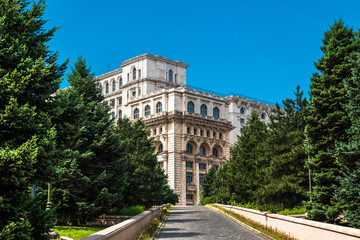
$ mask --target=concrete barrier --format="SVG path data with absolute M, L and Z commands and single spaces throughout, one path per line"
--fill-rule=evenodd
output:
M 303 219 L 287 216 L 258 211 L 256 210 L 233 206 L 227 205 L 218 204 L 214 204 L 227 210 L 243 216 L 254 221 L 283 233 L 287 234 L 297 239 L 302 240 L 326 239 L 327 240 L 351 240 L 360 239 L 360 230 L 358 229 L 330 224 L 309 220 Z
M 152 208 L 146 211 L 120 223 L 93 234 L 87 237 L 80 239 L 83 240 L 134 240 L 137 234 L 141 232 L 145 227 L 160 211 L 165 205 L 157 207 Z

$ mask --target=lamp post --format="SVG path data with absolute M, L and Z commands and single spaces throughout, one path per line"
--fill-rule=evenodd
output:
M 48 183 L 48 194 L 47 199 L 46 210 L 50 210 L 52 206 L 51 199 L 51 192 L 52 188 L 51 183 Z M 53 226 L 50 230 L 49 235 L 51 240 L 52 239 L 58 239 L 59 235 L 57 232 L 54 232 L 54 228 Z

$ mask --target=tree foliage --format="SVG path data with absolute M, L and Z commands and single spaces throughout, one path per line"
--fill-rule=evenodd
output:
M 108 210 L 122 204 L 122 195 L 125 185 L 126 160 L 124 158 L 127 146 L 121 144 L 120 136 L 114 133 L 114 124 L 109 115 L 109 108 L 107 103 L 100 103 L 103 99 L 96 85 L 91 69 L 87 67 L 84 59 L 80 57 L 68 77 L 68 81 L 72 85 L 68 88 L 60 91 L 56 95 L 57 110 L 54 118 L 57 128 L 58 135 L 57 140 L 60 162 L 60 169 L 59 177 L 54 184 L 54 201 L 58 215 L 58 222 L 76 224 L 91 221 Z
M 343 107 L 348 101 L 348 97 L 345 93 L 344 85 L 348 82 L 351 77 L 351 65 L 350 60 L 355 58 L 355 54 L 359 49 L 359 42 L 352 28 L 348 28 L 341 20 L 335 22 L 324 35 L 323 44 L 321 49 L 324 54 L 315 65 L 318 71 L 314 73 L 311 79 L 309 109 L 309 114 L 306 118 L 307 124 L 306 131 L 309 142 L 308 150 L 311 156 L 308 166 L 311 168 L 314 187 L 311 195 L 312 201 L 307 202 L 308 216 L 311 219 L 323 221 L 334 221 L 339 215 L 341 208 L 337 203 L 333 196 L 338 183 L 336 180 L 343 170 L 343 164 L 337 161 L 333 153 L 336 141 L 346 142 L 348 137 L 345 131 L 350 125 L 349 119 Z
M 128 206 L 139 204 L 147 207 L 168 202 L 175 204 L 178 200 L 177 194 L 171 189 L 167 183 L 166 176 L 160 166 L 154 153 L 155 149 L 153 139 L 149 138 L 149 133 L 144 129 L 144 125 L 140 120 L 133 122 L 126 118 L 122 119 L 120 118 L 117 123 L 115 132 L 120 135 L 120 138 L 125 142 L 123 142 L 127 147 L 125 158 L 128 160 L 128 167 L 126 173 L 128 177 L 124 193 L 124 203 Z
M 57 54 L 48 50 L 47 42 L 52 38 L 56 28 L 45 30 L 44 25 L 46 21 L 42 18 L 45 7 L 43 0 L 30 6 L 29 1 L 15 0 L 1 0 L 0 9 L 0 140 L 0 171 L 1 181 L 0 186 L 1 190 L 0 203 L 0 239 L 48 239 L 47 233 L 53 220 L 51 211 L 45 212 L 45 204 L 30 196 L 30 188 L 32 184 L 43 184 L 54 179 L 56 170 L 55 145 L 55 131 L 51 122 L 50 112 L 55 108 L 51 97 L 59 87 L 66 63 L 57 65 Z
M 349 100 L 345 105 L 345 109 L 351 124 L 350 128 L 346 132 L 348 138 L 348 142 L 339 142 L 336 146 L 336 154 L 338 162 L 342 163 L 344 167 L 344 173 L 337 178 L 339 185 L 335 192 L 335 196 L 343 210 L 344 218 L 349 221 L 350 226 L 360 228 L 360 198 L 359 196 L 360 188 L 360 112 L 360 55 L 357 53 L 357 60 L 352 62 L 353 66 L 351 81 L 345 82 L 344 87 L 346 91 L 346 94 Z

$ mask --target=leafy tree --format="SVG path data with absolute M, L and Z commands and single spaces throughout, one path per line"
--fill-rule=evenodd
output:
M 124 203 L 129 206 L 138 205 L 142 205 L 149 207 L 158 204 L 166 203 L 166 201 L 177 202 L 178 198 L 177 194 L 165 183 L 166 177 L 157 160 L 157 158 L 154 152 L 154 140 L 149 138 L 149 133 L 144 128 L 144 124 L 139 120 L 134 122 L 130 122 L 129 119 L 122 119 L 120 118 L 117 123 L 115 132 L 120 135 L 120 137 L 127 147 L 126 152 L 126 158 L 128 161 L 128 167 L 126 173 L 128 177 L 126 187 L 124 193 Z
M 359 93 L 360 85 L 360 55 L 357 53 L 357 60 L 353 62 L 352 79 L 344 85 L 349 101 L 345 106 L 346 113 L 348 114 L 351 124 L 350 128 L 346 131 L 349 141 L 336 144 L 336 154 L 338 161 L 344 165 L 344 173 L 338 177 L 339 185 L 336 194 L 337 199 L 340 203 L 343 209 L 345 219 L 349 221 L 350 226 L 360 228 L 360 200 L 359 196 L 360 188 L 360 126 L 360 91 Z
M 68 77 L 71 87 L 58 92 L 55 101 L 58 107 L 54 118 L 57 128 L 58 135 L 57 140 L 60 162 L 60 176 L 54 184 L 54 199 L 59 223 L 83 224 L 94 219 L 112 208 L 122 205 L 122 195 L 125 185 L 125 176 L 126 165 L 125 154 L 127 146 L 121 144 L 120 136 L 114 133 L 114 122 L 110 119 L 108 103 L 100 103 L 103 99 L 97 87 L 97 83 L 93 76 L 84 59 L 80 57 Z
M 309 218 L 314 220 L 327 221 L 334 221 L 338 216 L 341 210 L 333 196 L 338 183 L 336 180 L 343 170 L 342 163 L 337 161 L 332 153 L 334 150 L 336 141 L 346 142 L 348 137 L 345 131 L 350 125 L 349 119 L 343 107 L 348 101 L 348 97 L 345 93 L 344 84 L 348 82 L 351 77 L 351 63 L 348 61 L 355 58 L 355 54 L 359 49 L 359 41 L 352 29 L 345 26 L 342 20 L 334 22 L 328 31 L 324 33 L 323 45 L 321 49 L 324 54 L 315 65 L 318 71 L 314 73 L 311 79 L 309 109 L 309 116 L 306 117 L 307 124 L 306 131 L 309 144 L 308 150 L 311 155 L 311 160 L 307 163 L 312 172 L 312 178 L 314 182 L 314 187 L 311 194 L 312 200 L 306 203 Z
M 268 150 L 265 155 L 269 160 L 269 164 L 264 171 L 265 184 L 258 189 L 257 194 L 261 205 L 270 210 L 274 210 L 277 208 L 292 208 L 301 205 L 307 196 L 308 184 L 308 173 L 304 167 L 307 156 L 304 150 L 304 145 L 305 139 L 304 130 L 306 123 L 304 118 L 307 114 L 307 100 L 303 97 L 303 93 L 298 86 L 295 95 L 295 99 L 286 99 L 283 103 L 283 109 L 277 104 L 269 126 L 269 134 L 266 143 Z
M 55 178 L 56 166 L 56 160 L 54 156 L 55 146 L 55 134 L 49 113 L 53 110 L 52 96 L 58 88 L 67 63 L 57 65 L 57 54 L 48 50 L 47 42 L 52 38 L 57 28 L 46 30 L 43 25 L 47 22 L 42 18 L 45 7 L 44 0 L 30 5 L 28 1 L 18 0 L 0 0 L 0 140 L 0 174 L 1 178 L 0 185 L 1 190 L 0 201 L 0 239 L 48 239 L 47 233 L 53 220 L 52 211 L 45 211 L 45 203 L 36 198 L 30 197 L 30 189 L 32 184 L 45 184 Z
M 258 112 L 252 111 L 242 131 L 242 135 L 239 137 L 232 150 L 232 158 L 228 161 L 229 167 L 227 167 L 230 176 L 225 179 L 229 180 L 224 183 L 229 186 L 229 190 L 232 194 L 230 201 L 236 201 L 234 202 L 245 204 L 249 202 L 255 202 L 257 199 L 255 193 L 259 186 L 263 184 L 264 178 L 264 168 L 269 164 L 267 159 L 263 157 L 267 149 L 265 144 L 268 134 L 268 130 L 266 124 L 260 120 Z
M 200 193 L 200 203 L 202 203 L 204 199 L 208 197 L 212 197 L 214 193 L 213 191 L 215 186 L 214 185 L 216 175 L 216 171 L 214 167 L 211 167 L 207 173 L 205 175 L 201 186 Z

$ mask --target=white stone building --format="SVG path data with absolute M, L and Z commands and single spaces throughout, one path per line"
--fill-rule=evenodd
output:
M 197 204 L 199 200 L 199 191 L 204 175 L 211 166 L 220 167 L 230 156 L 230 148 L 235 142 L 250 112 L 255 109 L 260 112 L 262 121 L 268 122 L 272 107 L 274 106 L 238 96 L 232 96 L 224 97 L 193 89 L 186 86 L 186 70 L 189 65 L 185 63 L 168 59 L 164 57 L 144 54 L 120 63 L 121 68 L 96 77 L 106 101 L 111 107 L 111 113 L 114 118 L 125 117 L 133 120 L 141 118 L 156 140 L 156 150 L 160 164 L 168 176 L 170 187 L 180 194 L 180 205 Z

